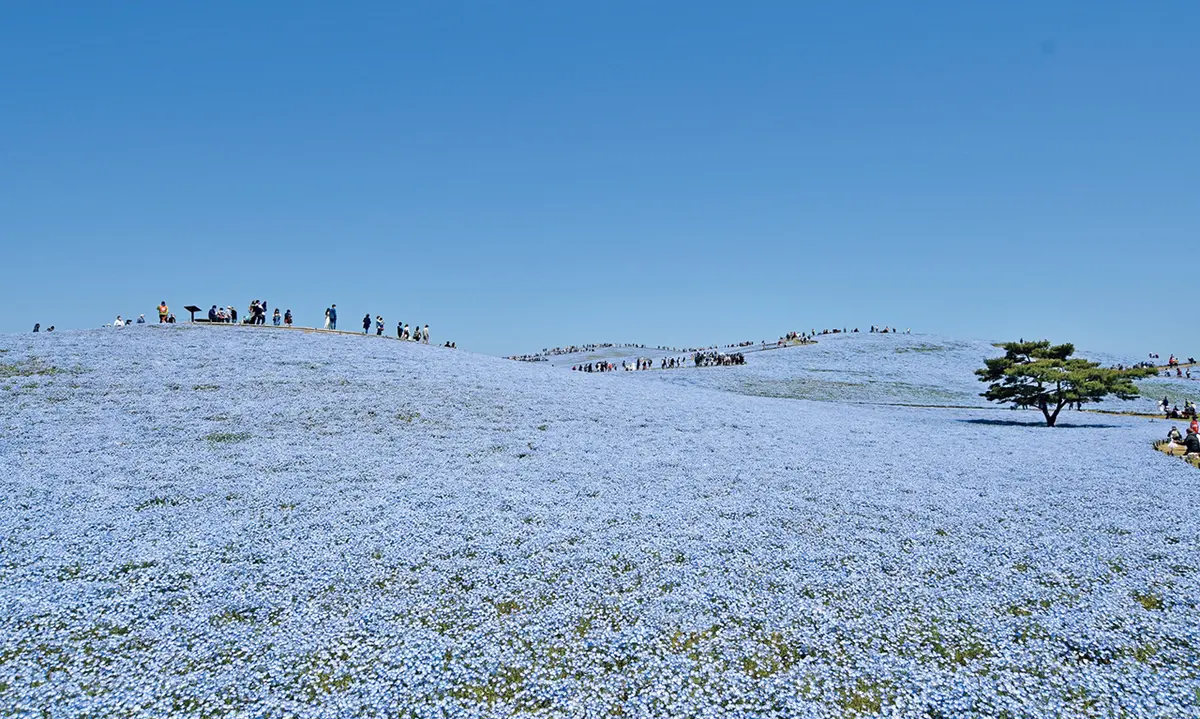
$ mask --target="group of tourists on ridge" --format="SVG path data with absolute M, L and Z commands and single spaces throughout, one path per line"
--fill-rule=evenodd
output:
M 423 328 L 419 325 L 411 330 L 409 325 L 400 321 L 396 327 L 396 339 L 419 342 L 429 345 L 430 332 L 428 323 Z M 369 334 L 373 324 L 378 336 L 382 336 L 385 329 L 385 321 L 382 315 L 377 315 L 372 322 L 371 313 L 367 313 L 362 320 L 363 334 Z M 447 343 L 446 347 L 451 347 L 453 343 Z
M 398 321 L 396 328 L 396 338 L 426 344 L 430 342 L 429 324 L 412 326 Z M 253 300 L 240 324 L 253 325 L 266 325 L 269 310 L 266 300 Z M 210 323 L 239 323 L 239 313 L 234 306 L 219 307 L 213 304 L 208 311 L 206 321 Z M 271 325 L 290 327 L 295 323 L 292 312 L 289 308 L 283 312 L 276 306 L 271 317 Z M 377 336 L 382 336 L 385 328 L 384 318 L 379 314 L 373 320 L 368 312 L 363 321 L 363 332 L 368 335 L 373 325 Z M 331 304 L 325 311 L 324 330 L 337 330 L 337 304 Z M 157 310 L 160 323 L 171 324 L 177 322 L 165 300 L 158 305 Z M 119 314 L 112 323 L 104 326 L 121 327 L 132 324 L 146 324 L 145 315 L 141 315 L 135 320 L 126 320 Z M 443 347 L 457 349 L 456 343 L 447 341 Z M 42 332 L 41 324 L 36 322 L 32 332 Z M 55 329 L 52 325 L 44 331 L 51 332 Z
M 246 317 L 242 320 L 241 324 L 254 325 L 265 325 L 268 311 L 267 301 L 259 300 L 253 300 L 248 308 Z M 208 312 L 207 321 L 211 323 L 238 323 L 238 313 L 234 305 L 223 308 L 213 305 Z M 278 308 L 275 308 L 271 321 L 274 326 L 291 326 L 293 321 L 290 308 L 281 314 Z

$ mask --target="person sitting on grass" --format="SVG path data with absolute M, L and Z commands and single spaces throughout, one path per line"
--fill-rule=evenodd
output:
M 1187 435 L 1184 440 L 1184 444 L 1187 455 L 1200 455 L 1200 434 L 1194 431 L 1189 428 Z
M 1177 427 L 1173 425 L 1170 429 L 1168 433 L 1168 440 L 1173 444 L 1177 444 L 1182 443 L 1183 437 Z

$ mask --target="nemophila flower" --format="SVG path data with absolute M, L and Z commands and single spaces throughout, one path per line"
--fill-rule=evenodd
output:
M 599 377 L 400 342 L 235 328 L 153 327 L 0 339 L 3 362 L 44 372 L 0 385 L 0 703 L 21 712 L 67 716 L 603 716 L 619 709 L 629 716 L 1191 716 L 1197 690 L 1197 478 L 1192 468 L 1147 449 L 1160 427 L 1144 420 L 1094 417 L 1054 430 L 1020 425 L 1021 414 L 983 408 L 972 373 L 986 344 L 867 335 L 754 355 L 746 366 Z M 837 400 L 981 405 L 977 411 L 780 400 L 830 391 L 845 383 Z

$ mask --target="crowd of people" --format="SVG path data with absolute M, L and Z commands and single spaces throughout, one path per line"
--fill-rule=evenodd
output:
M 782 345 L 793 342 L 797 342 L 803 344 L 815 343 L 815 340 L 810 337 L 806 334 L 801 332 L 793 331 L 788 333 L 777 341 L 777 345 Z
M 1165 396 L 1158 404 L 1159 411 L 1168 419 L 1191 419 L 1195 420 L 1197 417 L 1197 406 L 1189 400 L 1185 400 L 1183 409 L 1180 409 L 1178 405 L 1173 405 L 1169 402 L 1169 398 Z
M 687 367 L 704 367 L 744 365 L 746 361 L 744 352 L 727 353 L 711 349 L 694 351 L 690 356 L 672 357 L 648 358 L 636 358 L 632 360 L 622 360 L 619 368 L 623 371 L 638 371 L 676 369 Z M 571 367 L 571 371 L 592 372 L 616 371 L 617 367 L 611 360 L 578 364 Z
M 548 361 L 549 357 L 586 352 L 593 352 L 602 349 L 631 346 L 633 345 L 618 345 L 610 343 L 590 344 L 578 346 L 573 345 L 564 347 L 547 348 L 537 353 L 510 356 L 505 359 L 529 362 L 537 362 Z
M 574 366 L 570 369 L 574 371 L 589 372 L 610 372 L 616 369 L 615 365 L 611 362 L 607 361 L 601 362 L 591 362 Z
M 415 341 L 427 344 L 429 343 L 429 326 L 426 324 L 423 328 L 418 326 L 412 330 L 407 323 L 397 323 L 397 338 L 406 341 Z M 380 326 L 382 322 L 382 318 L 379 319 Z
M 1171 445 L 1184 445 L 1186 455 L 1200 455 L 1200 424 L 1193 415 L 1192 420 L 1188 428 L 1186 436 L 1182 436 L 1178 428 L 1173 425 L 1168 432 L 1168 440 Z
M 240 323 L 246 325 L 265 325 L 269 309 L 265 300 L 253 300 L 248 307 L 246 313 L 242 318 Z M 235 306 L 218 307 L 215 303 L 207 312 L 207 321 L 211 323 L 224 323 L 239 324 L 239 315 Z M 275 326 L 292 325 L 292 314 L 289 308 L 281 315 L 277 307 L 272 317 L 272 322 Z
M 396 339 L 430 344 L 430 329 L 428 324 L 411 326 L 399 321 L 396 327 Z M 239 312 L 233 305 L 220 307 L 215 304 L 208 310 L 206 318 L 197 322 L 239 324 Z M 266 325 L 269 311 L 266 300 L 252 300 L 240 322 L 245 325 Z M 270 323 L 277 327 L 292 327 L 295 322 L 291 308 L 281 312 L 277 306 L 270 315 Z M 377 336 L 383 336 L 385 329 L 385 321 L 382 315 L 376 315 L 373 320 L 368 312 L 363 318 L 363 333 L 368 334 L 373 327 Z M 337 330 L 337 304 L 331 304 L 325 311 L 324 330 Z M 177 321 L 164 300 L 157 308 L 160 323 L 172 324 Z M 141 315 L 135 320 L 128 320 L 119 314 L 115 320 L 105 327 L 122 327 L 133 324 L 146 324 L 145 315 Z M 448 340 L 442 347 L 457 349 L 456 343 Z M 41 326 L 39 322 L 34 327 L 33 332 L 41 332 Z M 45 331 L 54 331 L 52 326 Z
M 113 322 L 104 326 L 109 327 L 123 327 L 128 325 L 141 324 L 146 324 L 145 314 L 140 314 L 136 320 L 128 319 L 124 319 L 122 315 L 118 315 Z M 173 314 L 171 314 L 159 321 L 165 323 L 172 324 L 176 321 Z
M 745 358 L 744 354 L 740 352 L 729 354 L 716 351 L 711 350 L 697 352 L 692 356 L 693 366 L 698 367 L 728 366 L 745 365 Z

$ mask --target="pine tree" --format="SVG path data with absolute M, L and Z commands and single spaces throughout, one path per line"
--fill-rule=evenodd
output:
M 987 391 L 980 395 L 991 401 L 1008 403 L 1021 408 L 1037 408 L 1041 410 L 1048 426 L 1054 426 L 1062 409 L 1071 404 L 1099 402 L 1111 394 L 1122 399 L 1133 399 L 1139 395 L 1133 380 L 1156 373 L 1153 368 L 1133 368 L 1125 369 L 1103 368 L 1097 363 L 1070 356 L 1075 353 L 1073 344 L 1052 345 L 1044 340 L 1036 342 L 1011 342 L 998 345 L 1007 353 L 1002 357 L 985 360 L 986 367 L 975 371 L 981 382 L 991 383 Z

